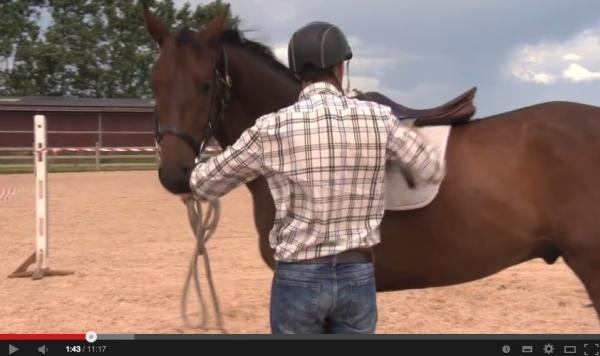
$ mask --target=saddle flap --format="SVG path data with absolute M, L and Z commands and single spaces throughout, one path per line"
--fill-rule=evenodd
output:
M 435 184 L 416 183 L 416 185 L 411 184 L 407 179 L 403 168 L 398 162 L 388 161 L 386 165 L 384 190 L 385 202 L 385 209 L 398 211 L 418 209 L 430 204 L 438 194 L 441 183 Z M 445 157 L 446 153 L 448 140 L 451 130 L 451 126 L 447 125 L 425 127 L 419 130 L 423 137 L 431 144 L 437 147 L 437 152 L 441 157 Z

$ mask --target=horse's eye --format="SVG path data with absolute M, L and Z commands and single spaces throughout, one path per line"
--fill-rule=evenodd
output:
M 205 95 L 209 93 L 211 89 L 211 84 L 209 83 L 203 83 L 200 87 L 199 89 L 200 93 Z

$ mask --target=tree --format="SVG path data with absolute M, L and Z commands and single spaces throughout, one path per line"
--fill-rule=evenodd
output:
M 0 1 L 0 22 L 2 26 L 0 33 L 0 91 L 6 90 L 6 83 L 5 74 L 14 69 L 14 60 L 23 50 L 31 46 L 32 43 L 38 40 L 40 29 L 37 24 L 40 14 L 40 7 L 44 0 L 15 0 L 11 1 Z
M 75 1 L 65 0 L 40 0 L 35 3 L 51 15 L 52 22 L 43 34 L 28 42 L 22 40 L 12 68 L 0 68 L 4 85 L 0 85 L 0 94 L 25 96 L 36 95 L 108 98 L 131 97 L 151 97 L 151 92 L 148 83 L 149 71 L 154 60 L 155 46 L 146 31 L 142 16 L 141 3 L 127 0 L 108 0 L 104 1 L 84 0 Z M 225 4 L 220 0 L 204 5 L 197 6 L 193 11 L 187 2 L 178 10 L 172 0 L 159 1 L 144 1 L 171 27 L 186 25 L 193 27 L 200 27 L 225 8 Z M 230 26 L 237 26 L 239 19 L 235 15 L 229 19 Z M 20 28 L 27 28 L 24 21 Z

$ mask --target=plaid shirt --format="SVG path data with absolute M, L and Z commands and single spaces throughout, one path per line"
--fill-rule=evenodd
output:
M 332 85 L 319 81 L 304 88 L 296 104 L 259 118 L 254 125 L 245 131 L 235 144 L 226 148 L 222 153 L 198 165 L 191 174 L 190 183 L 194 197 L 202 199 L 216 199 L 239 185 L 262 175 L 266 178 L 272 194 L 276 209 L 274 225 L 270 233 L 270 244 L 275 250 L 275 259 L 281 261 L 298 261 L 336 254 L 348 249 L 372 246 L 380 242 L 379 226 L 384 213 L 384 180 L 386 159 L 400 160 L 419 181 L 440 182 L 445 173 L 443 161 L 439 160 L 434 148 L 426 144 L 417 133 L 400 122 L 391 112 L 391 108 L 371 102 L 361 101 L 346 97 Z

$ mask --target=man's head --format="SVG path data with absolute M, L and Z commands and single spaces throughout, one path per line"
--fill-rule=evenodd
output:
M 291 37 L 288 48 L 288 60 L 290 69 L 296 74 L 303 83 L 310 83 L 323 80 L 328 81 L 334 81 L 341 89 L 341 84 L 344 74 L 343 66 L 345 61 L 349 60 L 353 57 L 353 53 L 343 32 L 335 25 L 325 22 L 312 22 L 297 30 Z

